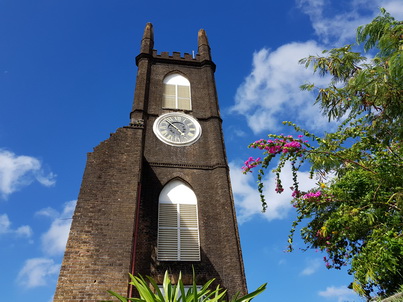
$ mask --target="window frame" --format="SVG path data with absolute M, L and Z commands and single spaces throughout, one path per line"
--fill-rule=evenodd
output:
M 164 78 L 163 82 L 162 105 L 162 109 L 170 109 L 186 111 L 192 111 L 192 106 L 191 87 L 190 83 L 188 79 L 182 75 L 177 73 L 168 75 Z M 188 96 L 184 97 L 181 96 L 180 87 L 186 87 L 187 89 Z M 166 93 L 168 85 L 174 87 L 174 94 L 168 94 Z M 170 99 L 168 98 L 172 98 L 175 106 L 166 105 L 170 102 L 166 100 Z M 181 105 L 181 101 L 185 101 L 187 106 Z
M 173 180 L 166 185 L 161 192 L 159 197 L 158 214 L 157 256 L 158 261 L 200 261 L 200 240 L 199 223 L 197 199 L 192 189 L 182 181 L 178 180 Z M 169 234 L 169 230 L 177 231 Z M 186 243 L 187 248 L 183 248 Z M 177 213 L 172 215 L 171 213 Z

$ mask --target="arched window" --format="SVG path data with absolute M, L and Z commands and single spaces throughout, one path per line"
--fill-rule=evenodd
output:
M 180 180 L 173 180 L 166 185 L 161 192 L 159 198 L 158 225 L 158 236 L 157 243 L 158 249 L 157 258 L 161 261 L 200 261 L 200 251 L 197 202 L 196 196 L 191 188 Z
M 173 74 L 166 77 L 163 82 L 164 86 L 163 97 L 163 102 L 162 107 L 170 109 L 191 110 L 190 82 L 186 78 L 181 75 L 177 74 Z

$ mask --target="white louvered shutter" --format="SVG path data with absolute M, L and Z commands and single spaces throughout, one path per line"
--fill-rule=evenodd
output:
M 179 74 L 172 74 L 168 76 L 163 80 L 163 98 L 162 107 L 165 108 L 185 110 L 192 110 L 191 101 L 191 94 L 190 83 L 188 79 Z
M 200 261 L 200 250 L 198 226 L 197 208 L 197 204 L 179 204 L 180 214 L 180 238 L 179 243 L 180 261 Z
M 200 248 L 197 203 L 196 197 L 193 192 L 188 186 L 177 180 L 169 183 L 163 190 L 160 195 L 159 206 L 158 221 L 157 258 L 161 261 L 200 261 Z
M 164 86 L 163 99 L 163 108 L 176 108 L 176 86 L 174 85 L 165 84 Z
M 178 109 L 187 110 L 191 110 L 191 104 L 190 91 L 190 87 L 188 86 L 182 86 L 178 85 L 177 88 L 177 99 Z
M 169 204 L 159 203 L 159 218 L 158 225 L 159 223 L 158 236 L 158 260 L 177 260 L 178 256 L 178 250 L 177 246 L 178 242 L 178 232 L 177 223 L 178 219 L 177 204 Z

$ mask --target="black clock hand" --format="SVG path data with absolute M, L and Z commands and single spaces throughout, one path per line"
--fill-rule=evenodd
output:
M 167 120 L 168 124 L 169 124 L 173 127 L 183 136 L 184 134 L 181 130 L 172 123 L 168 121 Z

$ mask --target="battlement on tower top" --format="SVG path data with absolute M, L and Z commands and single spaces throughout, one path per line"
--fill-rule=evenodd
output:
M 158 51 L 154 49 L 153 52 L 153 57 L 156 58 L 171 59 L 189 61 L 198 61 L 200 60 L 200 56 L 199 54 L 195 54 L 193 55 L 188 53 L 174 52 L 170 53 L 165 51 L 158 54 Z

